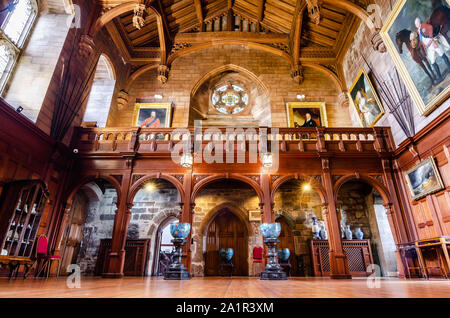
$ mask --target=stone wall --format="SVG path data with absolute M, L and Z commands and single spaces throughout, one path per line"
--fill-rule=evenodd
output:
M 14 107 L 22 106 L 24 110 L 21 113 L 34 122 L 37 120 L 43 101 L 51 80 L 53 72 L 58 61 L 69 28 L 67 23 L 68 15 L 64 13 L 40 12 L 34 26 L 30 32 L 30 36 L 14 68 L 9 81 L 3 93 L 4 99 Z
M 192 254 L 192 269 L 191 271 L 194 276 L 203 276 L 205 263 L 204 254 L 206 251 L 206 236 L 207 224 L 214 215 L 214 213 L 218 211 L 223 207 L 228 207 L 235 213 L 239 213 L 243 219 L 249 220 L 249 211 L 259 210 L 259 199 L 254 190 L 249 187 L 236 182 L 226 181 L 215 186 L 206 188 L 199 193 L 195 201 L 194 219 L 192 229 L 192 237 L 195 243 L 191 246 Z M 253 222 L 247 221 L 251 231 L 248 238 L 248 260 L 249 276 L 255 275 L 252 263 L 252 251 L 255 246 L 263 246 L 262 238 L 259 231 L 260 221 Z
M 302 255 L 305 267 L 305 275 L 312 275 L 312 271 L 309 242 L 313 237 L 312 232 L 312 217 L 317 217 L 317 221 L 323 221 L 323 219 L 320 196 L 312 189 L 306 190 L 303 187 L 306 182 L 301 180 L 293 180 L 281 185 L 275 194 L 274 201 L 274 212 L 275 216 L 284 216 L 292 225 L 291 229 L 293 233 L 295 245 L 295 251 L 290 252 L 296 255 Z
M 343 185 L 338 195 L 338 202 L 341 212 L 341 217 L 346 225 L 350 225 L 350 227 L 353 232 L 353 239 L 356 239 L 354 232 L 359 226 L 364 234 L 364 239 L 370 239 L 374 264 L 380 266 L 382 275 L 385 276 L 397 276 L 397 268 L 395 254 L 395 245 L 385 209 L 383 206 L 384 203 L 379 194 L 369 185 L 359 182 L 350 182 Z
M 82 237 L 80 251 L 78 255 L 77 263 L 80 267 L 83 274 L 90 275 L 94 274 L 95 266 L 100 245 L 101 239 L 112 238 L 114 219 L 117 207 L 115 203 L 117 200 L 117 195 L 115 189 L 106 189 L 99 201 L 89 201 L 88 210 L 85 222 L 82 228 Z
M 150 192 L 143 189 L 138 191 L 133 202 L 132 214 L 127 235 L 127 239 L 151 239 L 151 245 L 147 271 L 150 275 L 152 269 L 157 229 L 163 221 L 172 216 L 178 217 L 180 213 L 179 199 L 178 190 L 161 182 L 160 187 Z M 117 199 L 116 193 L 114 189 L 106 189 L 104 194 L 99 201 L 89 202 L 88 213 L 85 224 L 83 226 L 83 237 L 77 263 L 81 266 L 81 269 L 84 274 L 93 274 L 94 271 L 101 239 L 112 238 L 115 213 L 117 208 L 115 203 Z
M 270 98 L 270 109 L 265 110 L 271 113 L 271 122 L 273 127 L 287 127 L 286 103 L 298 101 L 295 96 L 301 93 L 306 95 L 307 101 L 325 101 L 327 106 L 329 126 L 351 126 L 351 121 L 347 112 L 338 105 L 338 96 L 340 92 L 332 81 L 326 74 L 307 67 L 304 70 L 304 82 L 299 85 L 294 82 L 290 75 L 290 63 L 281 57 L 262 51 L 239 45 L 225 45 L 207 48 L 184 55 L 176 59 L 171 66 L 168 82 L 163 85 L 157 80 L 157 70 L 151 70 L 139 77 L 134 83 L 129 93 L 130 97 L 127 106 L 119 112 L 114 110 L 111 114 L 116 120 L 108 122 L 108 126 L 124 127 L 131 126 L 135 103 L 138 99 L 150 102 L 168 102 L 174 104 L 173 127 L 187 127 L 192 90 L 195 85 L 200 82 L 205 75 L 225 65 L 230 65 L 240 67 L 251 73 L 261 81 L 268 90 Z M 153 98 L 155 94 L 163 94 L 163 100 L 157 100 Z

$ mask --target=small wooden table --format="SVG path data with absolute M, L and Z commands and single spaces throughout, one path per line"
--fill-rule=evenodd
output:
M 229 273 L 229 277 L 232 277 L 232 274 L 234 266 L 232 262 L 231 261 L 229 262 L 222 262 L 219 269 L 221 276 L 225 276 L 224 273 L 224 268 L 228 268 Z
M 423 249 L 432 247 L 436 249 L 436 252 L 439 260 L 441 260 L 441 265 L 444 269 L 442 271 L 444 278 L 448 278 L 450 274 L 450 259 L 448 250 L 448 246 L 450 246 L 450 236 L 441 236 L 443 237 L 432 238 L 416 241 L 415 244 L 419 263 L 421 268 L 423 268 L 423 272 L 426 278 L 429 278 L 427 267 L 423 257 L 422 250 Z
M 19 269 L 22 264 L 25 268 L 24 277 L 25 280 L 29 271 L 32 267 L 36 261 L 26 257 L 2 256 L 0 256 L 0 265 L 4 266 L 8 266 L 10 271 L 9 274 L 8 278 L 10 279 L 14 276 L 16 278 L 18 274 Z

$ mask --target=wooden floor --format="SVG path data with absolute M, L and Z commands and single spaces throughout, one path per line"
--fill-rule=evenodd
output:
M 366 279 L 356 278 L 349 280 L 333 280 L 326 278 L 292 278 L 287 281 L 262 281 L 257 278 L 194 278 L 189 281 L 166 281 L 161 278 L 138 278 L 106 279 L 90 277 L 81 277 L 81 288 L 75 289 L 67 288 L 65 277 L 60 278 L 40 279 L 14 280 L 0 279 L 0 298 L 21 298 L 26 297 L 35 298 L 45 297 L 49 298 L 70 297 L 113 297 L 136 298 L 140 297 L 185 298 L 284 298 L 351 298 L 380 297 L 384 298 L 397 297 L 450 298 L 450 280 L 419 280 L 381 279 L 379 288 L 368 288 Z

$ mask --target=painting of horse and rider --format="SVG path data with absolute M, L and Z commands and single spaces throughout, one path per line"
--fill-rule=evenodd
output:
M 449 97 L 450 89 L 450 40 L 449 36 L 450 0 L 399 0 L 385 24 L 381 32 L 385 44 L 404 80 L 411 96 L 422 115 L 427 115 L 435 108 Z

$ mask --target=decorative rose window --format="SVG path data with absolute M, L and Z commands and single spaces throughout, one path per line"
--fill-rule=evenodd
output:
M 229 83 L 230 84 L 218 86 L 213 92 L 211 97 L 212 103 L 216 110 L 224 114 L 236 114 L 244 110 L 248 104 L 249 100 L 249 96 L 247 92 L 241 87 L 235 84 Z

